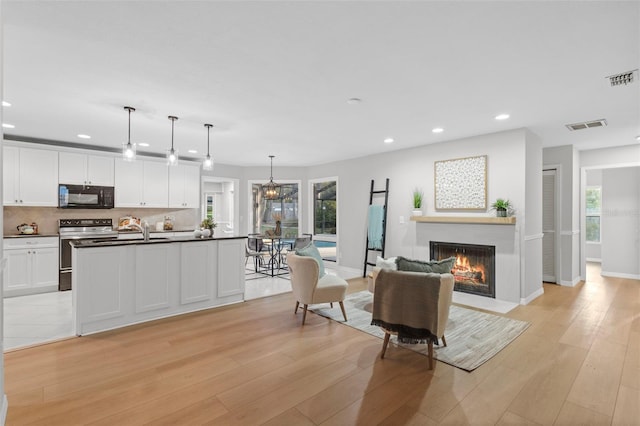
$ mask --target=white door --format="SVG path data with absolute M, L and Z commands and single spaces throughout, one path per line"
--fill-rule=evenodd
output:
M 543 170 L 543 240 L 542 242 L 543 254 L 542 258 L 543 262 L 543 281 L 556 283 L 556 242 L 557 238 L 556 225 L 556 170 Z
M 129 162 L 121 160 L 115 160 L 115 207 L 138 207 L 142 206 L 143 198 L 143 161 Z
M 165 163 L 144 161 L 144 179 L 143 177 L 144 186 L 143 192 L 144 198 L 144 207 L 167 208 L 168 206 L 169 194 L 168 167 Z
M 35 149 L 21 148 L 19 157 L 20 183 L 20 196 L 23 205 L 38 206 L 45 206 L 58 207 L 58 152 Z
M 19 205 L 20 203 L 19 187 L 18 183 L 19 179 L 19 148 L 15 147 L 3 147 L 3 205 Z
M 31 250 L 32 260 L 32 287 L 53 286 L 58 286 L 58 271 L 59 273 L 58 258 L 59 252 L 57 247 L 51 247 L 49 248 L 40 248 L 36 250 Z
M 82 185 L 87 183 L 86 173 L 87 167 L 87 156 L 84 154 L 61 152 L 59 154 L 59 176 L 58 180 L 60 184 L 73 184 Z
M 114 159 L 115 158 L 91 155 L 87 155 L 87 178 L 88 184 L 103 186 L 114 186 Z

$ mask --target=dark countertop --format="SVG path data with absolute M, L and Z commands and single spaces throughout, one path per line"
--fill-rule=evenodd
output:
M 158 244 L 180 242 L 187 242 L 210 241 L 218 240 L 241 239 L 247 238 L 247 236 L 242 236 L 232 235 L 230 236 L 217 236 L 205 238 L 198 238 L 185 236 L 183 237 L 151 237 L 149 241 L 145 241 L 141 239 L 133 239 L 129 240 L 125 239 L 98 239 L 93 240 L 91 239 L 73 240 L 69 243 L 74 247 L 79 248 L 95 247 L 99 247 L 122 246 L 144 244 Z
M 43 237 L 54 237 L 58 238 L 60 234 L 56 233 L 41 233 L 37 234 L 14 234 L 4 235 L 3 238 L 24 238 Z

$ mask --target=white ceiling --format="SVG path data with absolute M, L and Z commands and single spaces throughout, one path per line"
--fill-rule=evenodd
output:
M 211 152 L 218 163 L 238 165 L 268 165 L 268 154 L 276 155 L 274 165 L 311 165 L 526 126 L 541 138 L 544 146 L 573 144 L 579 149 L 635 144 L 640 131 L 640 82 L 612 88 L 605 76 L 640 68 L 640 2 L 565 2 L 464 2 L 320 1 L 316 2 L 60 1 L 3 1 L 4 45 L 4 99 L 13 105 L 5 108 L 3 121 L 16 126 L 6 134 L 78 143 L 77 133 L 92 135 L 89 144 L 119 148 L 127 137 L 127 113 L 122 107 L 129 104 L 138 110 L 132 114 L 132 142 L 149 142 L 147 151 L 164 152 L 171 144 L 171 123 L 166 116 L 176 114 L 175 147 L 185 156 L 190 148 L 206 154 L 206 123 L 212 123 Z M 568 132 L 564 124 L 605 118 L 608 127 Z M 512 118 L 496 122 L 494 115 L 505 112 Z M 346 101 L 357 96 L 363 101 L 353 106 Z M 387 136 L 396 139 L 392 145 L 382 143 Z M 446 129 L 440 134 L 431 133 L 434 126 Z

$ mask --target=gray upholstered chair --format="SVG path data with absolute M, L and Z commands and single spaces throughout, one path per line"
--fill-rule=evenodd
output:
M 319 279 L 319 266 L 317 262 L 313 257 L 303 256 L 299 256 L 290 251 L 287 256 L 287 263 L 289 268 L 293 294 L 296 301 L 296 306 L 294 312 L 296 315 L 300 304 L 303 304 L 303 311 L 302 326 L 305 322 L 308 305 L 324 303 L 330 303 L 333 308 L 333 302 L 339 302 L 345 321 L 347 321 L 347 317 L 343 302 L 348 285 L 346 281 L 338 276 L 327 274 Z
M 374 284 L 374 300 L 372 324 L 380 326 L 385 333 L 381 358 L 384 358 L 391 334 L 398 334 L 398 340 L 407 343 L 428 343 L 429 368 L 433 370 L 433 343 L 438 343 L 440 338 L 446 347 L 444 332 L 448 320 L 454 285 L 454 276 L 449 273 L 444 274 L 417 272 L 396 271 L 382 269 L 376 274 Z

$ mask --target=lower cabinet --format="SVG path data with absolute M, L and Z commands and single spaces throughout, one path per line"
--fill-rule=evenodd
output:
M 58 290 L 58 274 L 59 270 L 58 261 L 58 237 L 24 237 L 22 238 L 4 238 L 4 254 L 6 261 L 3 279 L 4 296 L 8 297 L 47 292 Z
M 180 239 L 152 243 L 136 242 L 112 246 L 74 247 L 72 255 L 75 320 L 76 334 L 81 335 L 122 327 L 133 324 L 243 301 L 244 295 L 244 238 L 222 238 L 218 239 Z

